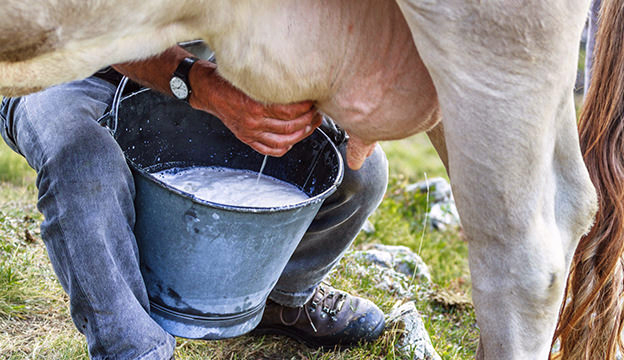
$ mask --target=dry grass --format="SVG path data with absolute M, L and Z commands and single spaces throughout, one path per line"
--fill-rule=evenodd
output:
M 79 359 L 84 351 L 66 351 L 69 349 L 84 348 L 82 336 L 75 330 L 68 314 L 68 299 L 56 279 L 46 254 L 45 247 L 39 236 L 38 225 L 42 219 L 35 207 L 36 191 L 32 186 L 24 187 L 4 183 L 0 188 L 0 230 L 2 254 L 0 261 L 0 353 L 3 359 Z

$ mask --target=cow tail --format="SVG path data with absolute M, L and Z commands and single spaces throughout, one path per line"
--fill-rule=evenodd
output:
M 581 239 L 573 259 L 555 338 L 559 340 L 559 353 L 554 357 L 564 359 L 615 359 L 617 349 L 622 350 L 623 304 L 624 270 L 623 266 L 624 238 L 624 46 L 624 0 L 603 0 L 599 29 L 597 34 L 592 81 L 580 116 L 579 127 L 581 150 L 592 181 L 598 191 L 599 209 L 592 230 Z

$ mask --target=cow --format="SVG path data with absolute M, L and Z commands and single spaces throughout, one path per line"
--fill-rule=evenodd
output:
M 58 83 L 85 77 L 106 65 L 150 57 L 183 40 L 202 39 L 215 51 L 220 75 L 259 102 L 288 103 L 314 99 L 319 110 L 333 119 L 349 133 L 347 164 L 357 170 L 377 141 L 403 138 L 426 130 L 447 169 L 469 245 L 469 261 L 473 284 L 473 299 L 481 335 L 477 357 L 481 359 L 545 359 L 551 355 L 551 344 L 563 298 L 573 313 L 595 314 L 589 305 L 577 306 L 574 292 L 564 293 L 572 260 L 587 260 L 573 254 L 581 237 L 589 231 L 597 208 L 597 194 L 584 163 L 577 133 L 573 94 L 579 40 L 590 0 L 513 1 L 455 0 L 321 0 L 155 0 L 147 2 L 62 0 L 3 0 L 0 11 L 0 94 L 11 96 L 32 92 Z M 602 274 L 586 284 L 586 290 L 602 292 L 611 278 L 594 261 L 587 266 Z M 586 354 L 601 358 L 614 357 L 616 340 L 612 337 L 598 348 L 583 348 Z M 582 347 L 592 343 L 599 332 L 614 331 L 599 326 L 575 339 Z M 571 349 L 565 324 L 560 324 L 557 334 L 562 350 Z M 618 260 L 622 250 L 602 255 Z M 621 313 L 616 311 L 614 320 L 621 330 Z M 572 352 L 563 358 L 581 358 L 580 352 Z M 599 129 L 599 122 L 588 126 Z

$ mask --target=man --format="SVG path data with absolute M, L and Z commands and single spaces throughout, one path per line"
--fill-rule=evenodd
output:
M 86 336 L 91 359 L 170 359 L 173 355 L 175 340 L 150 318 L 148 298 L 139 269 L 137 247 L 132 231 L 134 224 L 134 183 L 120 148 L 109 133 L 96 122 L 110 106 L 115 89 L 109 71 L 87 79 L 61 85 L 25 97 L 4 99 L 0 113 L 0 130 L 5 141 L 16 151 L 22 154 L 37 172 L 38 208 L 45 216 L 41 233 L 57 276 L 70 298 L 71 315 L 75 325 Z M 256 331 L 263 333 L 277 332 L 289 335 L 314 346 L 330 346 L 374 340 L 383 330 L 383 313 L 371 302 L 342 292 L 320 283 L 355 238 L 365 220 L 381 201 L 387 183 L 387 165 L 383 151 L 378 147 L 358 172 L 346 169 L 342 185 L 323 205 L 286 267 L 269 297 L 264 316 Z M 186 101 L 193 107 L 217 115 L 237 137 L 261 153 L 276 156 L 283 155 L 291 146 L 311 133 L 321 122 L 311 102 L 264 106 L 247 97 L 218 76 L 214 63 L 195 59 L 181 47 L 174 47 L 157 57 L 140 62 L 117 65 L 116 69 L 143 84 Z M 345 150 L 344 135 L 325 124 L 344 156 Z

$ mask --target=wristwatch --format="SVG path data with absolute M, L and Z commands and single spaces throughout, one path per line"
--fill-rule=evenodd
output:
M 191 89 L 188 76 L 191 68 L 198 59 L 194 57 L 185 57 L 180 63 L 174 72 L 169 82 L 171 92 L 177 98 L 188 102 L 189 97 L 191 93 Z

